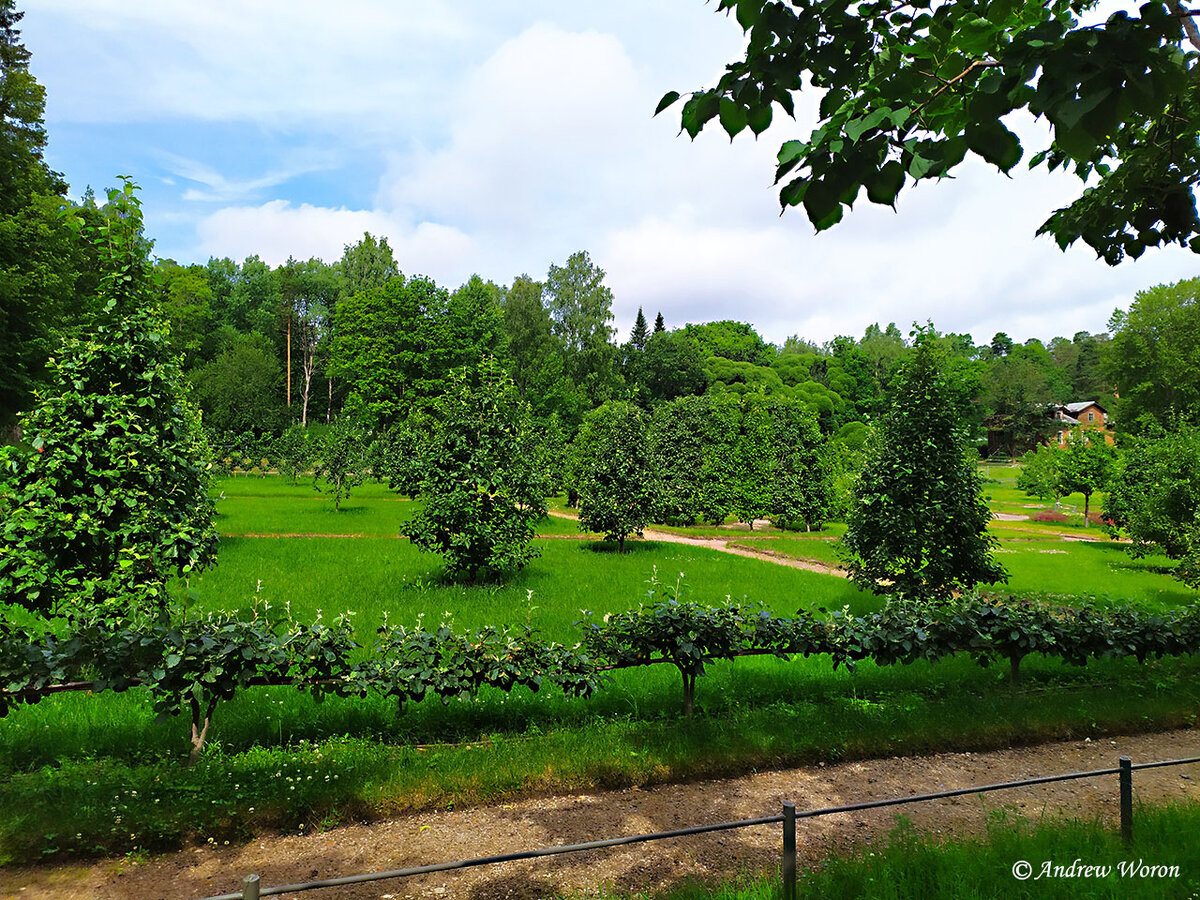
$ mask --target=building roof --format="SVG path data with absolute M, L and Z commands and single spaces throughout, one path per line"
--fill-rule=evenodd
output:
M 1107 412 L 1097 401 L 1091 400 L 1086 401 L 1081 401 L 1065 404 L 1062 408 L 1073 414 L 1078 413 L 1090 407 L 1094 406 L 1102 412 Z

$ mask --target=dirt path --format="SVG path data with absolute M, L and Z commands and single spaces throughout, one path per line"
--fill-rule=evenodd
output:
M 730 538 L 708 536 L 704 537 L 695 537 L 682 535 L 675 533 L 648 528 L 643 531 L 642 540 L 688 545 L 770 562 L 789 567 L 843 578 L 848 577 L 846 572 L 840 568 L 812 560 L 799 559 L 772 550 L 760 550 L 736 546 L 731 542 L 744 540 L 748 537 L 763 539 L 769 536 L 751 536 L 739 534 Z M 552 510 L 548 514 L 554 517 L 577 521 L 577 516 Z
M 68 900 L 191 898 L 238 890 L 244 875 L 258 872 L 264 886 L 396 868 L 772 814 L 788 799 L 803 809 L 1115 766 L 1121 754 L 1146 762 L 1200 755 L 1200 729 L 1052 744 L 986 753 L 962 753 L 887 759 L 758 774 L 736 779 L 591 794 L 543 797 L 490 807 L 421 814 L 301 836 L 265 837 L 240 847 L 198 847 L 139 863 L 117 859 L 85 865 L 0 871 L 0 897 Z M 662 888 L 688 875 L 713 878 L 777 865 L 780 842 L 778 825 L 706 835 L 288 896 L 304 898 L 517 898 L 523 900 L 601 884 L 640 889 Z M 913 805 L 900 810 L 922 829 L 940 834 L 981 832 L 989 811 L 1004 808 L 1029 817 L 1066 815 L 1115 821 L 1119 811 L 1115 775 Z M 896 809 L 800 820 L 797 843 L 807 861 L 882 836 L 895 825 Z M 1150 803 L 1184 800 L 1200 802 L 1200 765 L 1135 772 L 1135 799 Z M 1010 875 L 997 871 L 997 885 Z

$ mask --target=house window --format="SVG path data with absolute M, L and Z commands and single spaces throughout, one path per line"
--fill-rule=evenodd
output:
M 1088 413 L 1088 421 L 1093 423 L 1094 419 L 1094 413 L 1090 411 Z

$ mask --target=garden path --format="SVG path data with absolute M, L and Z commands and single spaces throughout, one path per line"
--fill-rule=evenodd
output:
M 1200 756 L 1200 730 L 1187 729 L 1151 734 L 1091 738 L 988 752 L 943 753 L 924 757 L 898 757 L 758 773 L 735 779 L 523 799 L 500 805 L 411 814 L 376 822 L 290 836 L 264 836 L 241 846 L 201 846 L 143 861 L 124 859 L 0 872 L 0 896 L 34 900 L 188 899 L 237 890 L 244 875 L 258 872 L 264 886 L 374 871 L 773 814 L 789 799 L 799 810 L 1115 766 L 1120 755 L 1129 755 L 1135 763 Z M 777 866 L 780 845 L 779 826 L 768 826 L 287 896 L 347 900 L 438 897 L 447 900 L 525 900 L 603 885 L 638 890 L 656 890 L 690 876 L 713 879 Z M 804 864 L 887 835 L 900 811 L 920 829 L 938 835 L 979 834 L 996 811 L 1033 820 L 1062 815 L 1115 823 L 1119 807 L 1115 775 L 887 809 L 798 821 L 798 846 Z M 1200 801 L 1200 771 L 1195 765 L 1134 772 L 1135 802 Z M 1008 870 L 995 872 L 998 887 L 1011 882 Z

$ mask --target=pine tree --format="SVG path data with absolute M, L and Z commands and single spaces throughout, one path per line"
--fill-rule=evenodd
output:
M 643 309 L 639 307 L 634 327 L 631 333 L 630 342 L 634 349 L 640 352 L 645 350 L 648 334 L 647 324 L 644 316 Z
M 664 320 L 661 312 L 658 312 L 655 321 L 653 334 L 661 333 L 666 330 Z
M 18 411 L 29 407 L 33 389 L 45 380 L 44 369 L 57 330 L 74 295 L 79 247 L 58 212 L 66 205 L 64 180 L 45 164 L 44 89 L 28 71 L 30 52 L 22 45 L 17 25 L 24 14 L 15 9 L 13 0 L 0 0 L 0 425 L 10 424 Z
M 919 332 L 911 354 L 893 382 L 891 409 L 879 426 L 856 488 L 842 548 L 852 580 L 865 588 L 910 599 L 946 598 L 955 590 L 1007 579 L 1005 571 L 992 557 L 995 540 L 986 530 L 990 517 L 978 468 L 968 456 L 962 419 L 946 374 L 943 354 L 929 333 Z

